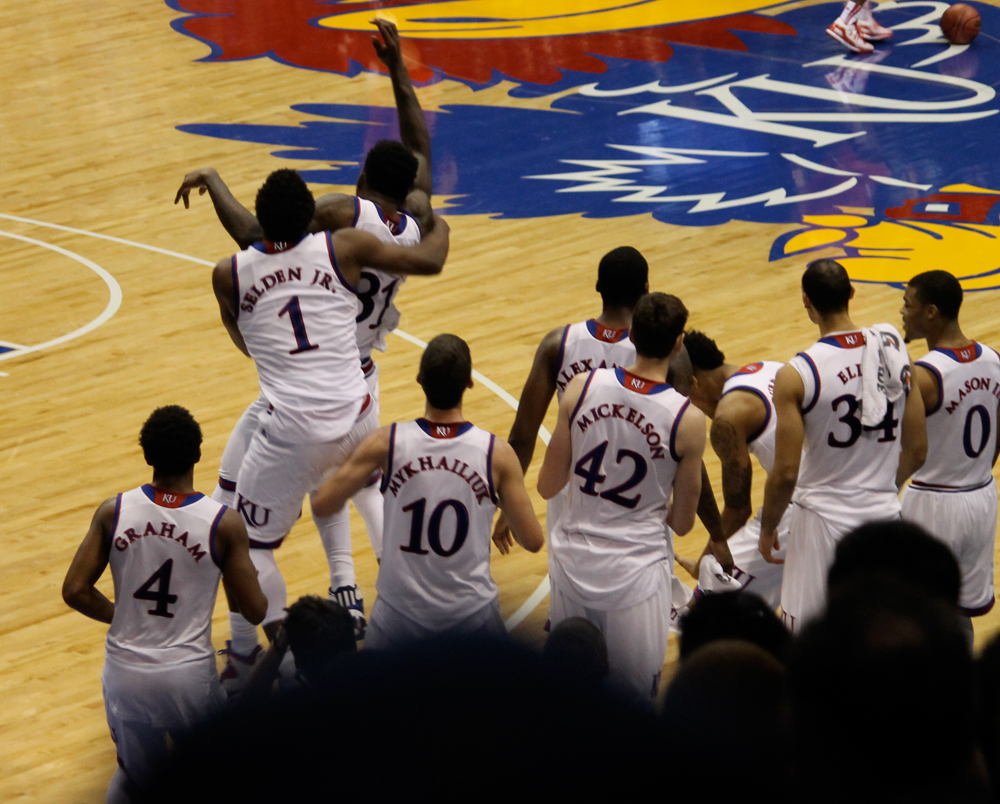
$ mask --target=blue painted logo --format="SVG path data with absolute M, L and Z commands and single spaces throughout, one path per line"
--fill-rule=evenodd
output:
M 938 22 L 947 2 L 882 2 L 877 11 L 879 22 L 894 29 L 893 39 L 865 57 L 847 53 L 824 33 L 840 2 L 787 11 L 777 18 L 799 32 L 799 36 L 741 32 L 747 52 L 672 44 L 673 54 L 665 64 L 611 59 L 601 75 L 568 72 L 554 85 L 521 84 L 511 96 L 538 97 L 576 88 L 544 110 L 461 104 L 427 115 L 433 139 L 435 194 L 452 195 L 448 214 L 488 214 L 521 218 L 580 213 L 593 218 L 648 213 L 669 224 L 707 226 L 734 220 L 802 223 L 804 216 L 839 213 L 842 207 L 886 209 L 950 184 L 1000 188 L 1000 162 L 978 144 L 994 140 L 1000 106 L 994 87 L 1000 79 L 997 42 L 983 34 L 970 46 L 951 46 L 942 38 Z M 329 168 L 302 171 L 314 183 L 355 184 L 366 150 L 379 139 L 397 136 L 395 109 L 337 104 L 301 104 L 291 107 L 305 116 L 298 127 L 208 123 L 179 126 L 188 133 L 277 146 L 274 157 L 332 163 Z M 979 5 L 984 30 L 1000 30 L 1000 9 Z

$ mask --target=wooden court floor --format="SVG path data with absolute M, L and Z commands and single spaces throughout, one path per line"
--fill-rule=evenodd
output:
M 193 168 L 214 165 L 247 205 L 266 174 L 279 166 L 322 170 L 327 162 L 275 157 L 266 143 L 192 135 L 176 127 L 205 120 L 291 127 L 302 121 L 294 103 L 332 103 L 392 107 L 389 79 L 365 71 L 349 77 L 263 58 L 206 62 L 207 45 L 170 27 L 181 14 L 160 0 L 31 3 L 9 0 L 0 9 L 0 25 L 12 34 L 0 54 L 4 106 L 0 118 L 0 346 L 44 346 L 0 359 L 0 393 L 7 411 L 0 421 L 0 500 L 5 546 L 0 557 L 0 801 L 100 802 L 116 763 L 99 689 L 105 628 L 66 608 L 59 593 L 65 570 L 100 501 L 150 479 L 137 443 L 139 427 L 155 406 L 177 402 L 191 409 L 206 436 L 195 487 L 210 493 L 229 430 L 257 392 L 253 365 L 235 350 L 221 326 L 209 279 L 210 264 L 233 251 L 206 198 L 195 198 L 189 211 L 171 203 L 182 175 Z M 452 250 L 442 276 L 408 281 L 400 293 L 401 330 L 419 341 L 450 331 L 469 341 L 477 371 L 517 398 L 539 339 L 553 327 L 595 316 L 601 307 L 593 286 L 600 256 L 617 245 L 634 245 L 649 259 L 651 288 L 680 295 L 691 311 L 690 325 L 713 336 L 732 362 L 787 358 L 816 338 L 800 303 L 799 279 L 806 260 L 845 253 L 838 247 L 771 260 L 772 245 L 803 222 L 731 222 L 709 226 L 673 225 L 637 208 L 636 214 L 587 218 L 578 212 L 518 219 L 487 213 L 451 214 Z M 424 409 L 415 379 L 420 349 L 404 337 L 391 337 L 387 354 L 380 355 L 382 422 L 414 418 Z M 418 92 L 428 111 L 451 103 L 517 110 L 547 110 L 558 94 L 511 95 L 512 81 L 479 86 L 441 76 Z M 327 565 L 311 520 L 304 516 L 277 555 L 292 598 L 327 589 Z M 546 577 L 546 556 L 516 552 L 493 560 L 505 618 L 517 613 Z M 465 398 L 469 420 L 505 436 L 514 418 L 511 405 L 481 381 Z M 898 321 L 902 291 L 884 284 L 859 284 L 852 312 L 857 322 Z M 967 293 L 962 319 L 968 335 L 1000 345 L 996 292 Z M 370 607 L 377 568 L 360 520 L 354 517 L 354 546 L 359 583 Z M 513 631 L 528 643 L 541 643 L 547 606 L 544 598 Z M 680 555 L 696 556 L 707 537 L 700 525 L 676 544 Z M 976 620 L 977 646 L 1000 628 L 1000 612 Z M 528 479 L 540 518 L 545 509 L 534 487 L 544 448 L 540 441 Z M 215 612 L 215 642 L 220 648 L 229 631 L 221 603 Z M 979 257 L 995 266 L 996 247 L 984 237 Z M 718 490 L 719 462 L 705 455 Z M 763 476 L 755 474 L 755 504 L 762 499 Z M 314 183 L 316 193 L 352 187 Z M 442 195 L 442 208 L 462 202 Z

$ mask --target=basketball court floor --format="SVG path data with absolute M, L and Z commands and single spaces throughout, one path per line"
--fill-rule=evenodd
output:
M 846 52 L 824 33 L 840 2 L 536 0 L 418 2 L 170 0 L 35 3 L 7 0 L 0 15 L 8 40 L 2 51 L 0 254 L 0 476 L 5 549 L 0 554 L 0 800 L 99 803 L 116 764 L 99 688 L 105 628 L 66 608 L 59 593 L 65 570 L 100 501 L 150 479 L 136 440 L 141 424 L 156 405 L 182 403 L 200 420 L 206 437 L 195 486 L 210 493 L 228 432 L 257 391 L 254 366 L 233 347 L 221 326 L 209 279 L 210 265 L 234 250 L 206 198 L 195 197 L 189 210 L 172 203 L 183 174 L 213 165 L 246 205 L 268 172 L 283 166 L 301 170 L 316 192 L 352 191 L 366 148 L 395 132 L 392 92 L 371 47 L 369 20 L 378 8 L 395 17 L 433 136 L 435 201 L 452 226 L 452 250 L 442 276 L 408 281 L 398 297 L 404 320 L 380 362 L 383 422 L 418 417 L 424 408 L 415 378 L 421 343 L 444 331 L 469 341 L 478 375 L 464 407 L 469 420 L 505 436 L 537 343 L 551 328 L 597 315 L 596 265 L 610 248 L 632 244 L 649 259 L 652 288 L 677 294 L 691 310 L 690 324 L 715 338 L 731 362 L 789 358 L 816 338 L 800 302 L 799 279 L 806 261 L 822 256 L 840 258 L 858 284 L 852 312 L 857 323 L 899 322 L 903 282 L 917 272 L 942 266 L 959 276 L 968 292 L 961 317 L 967 335 L 1000 345 L 1000 163 L 997 159 L 1000 7 L 977 1 L 984 31 L 970 47 L 948 46 L 936 26 L 946 2 L 906 0 L 882 3 L 875 14 L 895 35 L 864 58 Z M 517 638 L 538 644 L 546 617 L 546 556 L 516 552 L 493 560 L 504 615 Z M 306 515 L 278 553 L 291 597 L 326 591 L 328 570 L 313 524 Z M 354 519 L 355 561 L 367 604 L 373 602 L 376 564 L 359 519 Z M 695 556 L 707 539 L 702 527 L 676 542 L 679 555 Z M 976 621 L 977 646 L 998 631 L 997 611 Z M 220 648 L 229 631 L 220 602 L 214 640 Z M 544 447 L 542 434 L 528 479 L 532 493 Z M 719 462 L 706 457 L 718 496 Z M 753 495 L 760 504 L 764 476 L 757 469 Z

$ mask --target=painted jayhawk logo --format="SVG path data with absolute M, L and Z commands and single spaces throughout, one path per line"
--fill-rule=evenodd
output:
M 519 218 L 569 214 L 609 217 L 646 213 L 673 225 L 712 226 L 734 220 L 801 225 L 773 245 L 771 259 L 835 246 L 855 279 L 900 283 L 948 255 L 967 254 L 966 288 L 1000 288 L 1000 221 L 991 199 L 999 198 L 1000 164 L 980 143 L 992 142 L 1000 106 L 995 89 L 1000 77 L 997 41 L 982 34 L 971 47 L 948 45 L 937 24 L 948 3 L 925 0 L 880 3 L 879 20 L 894 30 L 893 41 L 866 56 L 847 54 L 823 32 L 842 5 L 840 1 L 789 10 L 750 0 L 714 0 L 701 4 L 599 0 L 452 0 L 434 3 L 241 0 L 169 0 L 184 16 L 173 27 L 211 45 L 210 61 L 268 56 L 301 67 L 348 74 L 382 69 L 370 45 L 370 19 L 376 9 L 391 11 L 402 36 L 405 55 L 423 66 L 410 70 L 417 83 L 453 78 L 478 89 L 513 80 L 513 98 L 553 97 L 547 109 L 457 103 L 427 114 L 433 140 L 435 194 L 451 195 L 449 214 L 482 213 Z M 292 107 L 303 119 L 296 127 L 204 122 L 179 126 L 193 134 L 274 145 L 274 156 L 329 164 L 329 168 L 302 171 L 312 183 L 355 184 L 365 151 L 378 139 L 397 135 L 393 108 L 304 103 Z M 1000 30 L 1000 9 L 979 5 L 984 31 Z M 713 19 L 693 19 L 710 8 Z

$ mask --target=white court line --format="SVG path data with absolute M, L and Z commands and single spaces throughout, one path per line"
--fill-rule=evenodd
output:
M 122 290 L 112 275 L 103 268 L 85 257 L 58 246 L 31 238 L 0 230 L 0 235 L 51 250 L 68 257 L 90 268 L 104 280 L 110 292 L 110 298 L 103 312 L 96 318 L 87 324 L 71 332 L 40 344 L 22 347 L 0 354 L 0 361 L 17 357 L 61 344 L 79 337 L 99 327 L 113 316 L 120 307 L 122 300 Z
M 109 241 L 157 253 L 206 266 L 214 266 L 215 263 L 188 255 L 124 239 L 51 223 L 0 213 L 0 219 L 6 219 Z M 537 588 L 514 614 L 505 621 L 506 629 L 510 631 L 522 622 L 541 602 L 550 590 L 550 578 L 547 574 Z M 473 377 L 496 394 L 516 411 L 518 407 L 518 401 L 501 387 L 478 372 L 474 370 Z M 427 343 L 399 329 L 392 333 L 423 349 Z M 29 242 L 34 242 L 78 259 L 78 256 L 54 246 L 14 235 L 9 235 Z M 539 437 L 546 446 L 549 442 L 550 434 L 545 427 L 539 429 Z M 119 287 L 119 305 L 121 295 Z M 4 359 L 4 355 L 0 355 L 0 360 Z

